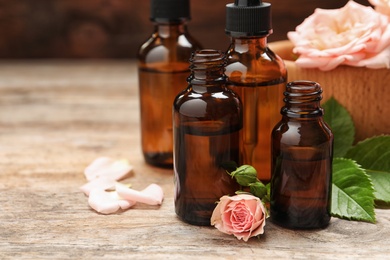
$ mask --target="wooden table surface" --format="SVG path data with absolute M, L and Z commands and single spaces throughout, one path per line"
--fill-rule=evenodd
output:
M 191 226 L 180 221 L 174 213 L 173 196 L 173 171 L 150 167 L 144 163 L 140 149 L 139 113 L 136 68 L 134 62 L 124 61 L 73 62 L 69 61 L 1 61 L 0 66 L 0 259 L 206 259 L 360 259 L 390 259 L 390 211 L 376 209 L 377 224 L 347 221 L 333 218 L 328 229 L 311 231 L 294 231 L 280 228 L 267 221 L 266 233 L 260 240 L 252 239 L 247 243 L 219 232 L 215 228 Z M 161 207 L 138 204 L 132 209 L 112 215 L 101 215 L 89 208 L 87 198 L 78 188 L 86 182 L 83 171 L 90 162 L 100 156 L 128 159 L 135 168 L 135 175 L 128 179 L 135 189 L 142 189 L 152 182 L 161 185 L 165 193 L 165 199 Z

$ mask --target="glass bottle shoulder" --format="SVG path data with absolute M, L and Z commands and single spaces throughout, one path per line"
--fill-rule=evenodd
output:
M 250 65 L 250 63 L 255 61 L 260 62 L 271 64 L 277 66 L 284 67 L 282 59 L 277 55 L 268 47 L 264 47 L 255 45 L 253 46 L 249 44 L 242 46 L 243 45 L 238 46 L 232 43 L 226 53 L 229 63 L 236 61 L 240 61 L 245 64 Z
M 138 60 L 140 67 L 150 67 L 161 66 L 163 65 L 173 67 L 182 67 L 181 69 L 188 70 L 188 61 L 193 51 L 201 48 L 201 45 L 186 31 L 175 31 L 170 29 L 169 33 L 160 33 L 157 29 L 152 35 L 144 44 L 142 44 L 138 52 Z
M 216 111 L 220 114 L 237 113 L 237 111 L 241 113 L 242 107 L 241 102 L 239 98 L 235 93 L 230 90 L 226 88 L 216 87 L 194 87 L 190 85 L 187 89 L 181 92 L 176 98 L 174 102 L 174 109 L 179 113 L 186 116 L 197 117 L 207 117 L 211 114 Z
M 274 82 L 274 84 L 283 83 L 287 82 L 287 71 L 285 66 L 283 60 L 270 49 L 268 47 L 264 47 L 253 45 L 241 45 L 239 46 L 232 44 L 227 51 L 227 59 L 226 74 L 229 78 L 230 81 L 236 82 L 249 83 L 254 82 L 261 85 L 262 82 Z
M 307 146 L 318 145 L 327 142 L 334 137 L 329 127 L 321 117 L 313 119 L 288 119 L 284 117 L 274 128 L 272 132 L 272 137 L 280 140 L 281 143 L 286 145 Z
M 138 56 L 145 56 L 158 49 L 155 54 L 159 54 L 162 56 L 165 54 L 162 48 L 159 48 L 162 46 L 169 49 L 174 49 L 180 51 L 185 51 L 197 49 L 201 49 L 200 45 L 192 36 L 187 33 L 180 34 L 166 37 L 162 37 L 159 33 L 155 33 L 143 43 L 138 51 Z

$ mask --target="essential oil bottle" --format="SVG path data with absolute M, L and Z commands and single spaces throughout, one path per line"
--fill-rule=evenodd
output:
M 333 135 L 330 129 L 323 119 L 323 110 L 320 106 L 322 89 L 318 83 L 307 81 L 295 81 L 287 84 L 284 101 L 286 105 L 281 109 L 282 119 L 274 128 L 272 134 L 272 171 L 270 213 L 272 222 L 291 229 L 310 229 L 326 227 L 330 221 L 332 164 L 333 152 Z
M 176 98 L 173 105 L 174 151 L 175 209 L 178 216 L 185 222 L 196 225 L 210 225 L 210 218 L 218 200 L 224 195 L 233 195 L 239 188 L 235 180 L 228 175 L 222 166 L 225 163 L 233 161 L 239 164 L 239 134 L 242 127 L 242 107 L 238 96 L 226 87 L 226 77 L 224 73 L 225 63 L 225 56 L 222 52 L 214 50 L 202 50 L 194 53 L 191 59 L 191 74 L 188 80 L 188 88 L 181 92 Z
M 270 136 L 273 127 L 281 118 L 279 111 L 282 104 L 283 93 L 287 79 L 287 72 L 282 59 L 271 51 L 267 44 L 267 37 L 272 33 L 271 16 L 271 4 L 256 0 L 235 0 L 235 2 L 226 6 L 226 34 L 230 36 L 231 42 L 227 52 L 227 61 L 226 74 L 229 78 L 228 87 L 239 95 L 243 104 L 243 129 L 240 142 L 240 152 L 243 163 L 254 166 L 258 173 L 258 178 L 264 182 L 269 182 L 271 174 Z
M 172 114 L 172 103 L 175 97 L 183 88 L 189 73 L 189 59 L 193 51 L 200 49 L 200 45 L 189 33 L 187 29 L 187 22 L 190 18 L 190 0 L 151 0 L 151 19 L 154 24 L 154 31 L 150 38 L 141 46 L 138 55 L 138 64 L 139 86 L 142 150 L 146 162 L 152 165 L 162 167 L 172 167 L 173 161 Z

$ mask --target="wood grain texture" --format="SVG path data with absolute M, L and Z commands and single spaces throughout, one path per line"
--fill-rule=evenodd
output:
M 136 68 L 133 62 L 102 62 L 98 63 L 84 62 L 43 61 L 39 62 L 0 62 L 0 259 L 239 259 L 386 259 L 390 252 L 390 216 L 387 210 L 376 210 L 377 224 L 362 223 L 333 219 L 328 229 L 309 231 L 292 231 L 267 223 L 265 235 L 259 240 L 253 239 L 246 243 L 224 234 L 211 227 L 200 227 L 188 225 L 178 220 L 174 212 L 172 170 L 164 170 L 148 166 L 144 163 L 140 150 L 139 116 Z M 128 159 L 135 168 L 134 176 L 126 180 L 139 190 L 153 182 L 161 185 L 165 193 L 165 199 L 161 207 L 138 205 L 129 210 L 110 215 L 100 215 L 88 207 L 87 199 L 78 188 L 86 182 L 82 170 L 95 158 L 101 155 Z

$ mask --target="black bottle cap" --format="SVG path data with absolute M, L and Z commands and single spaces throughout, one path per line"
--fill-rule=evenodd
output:
M 228 35 L 235 36 L 264 36 L 268 35 L 272 33 L 271 10 L 271 4 L 263 2 L 260 0 L 235 0 L 235 2 L 230 4 L 226 4 L 226 27 L 225 31 Z
M 179 22 L 185 20 L 190 20 L 190 0 L 151 0 L 151 15 L 150 20 L 158 22 Z

